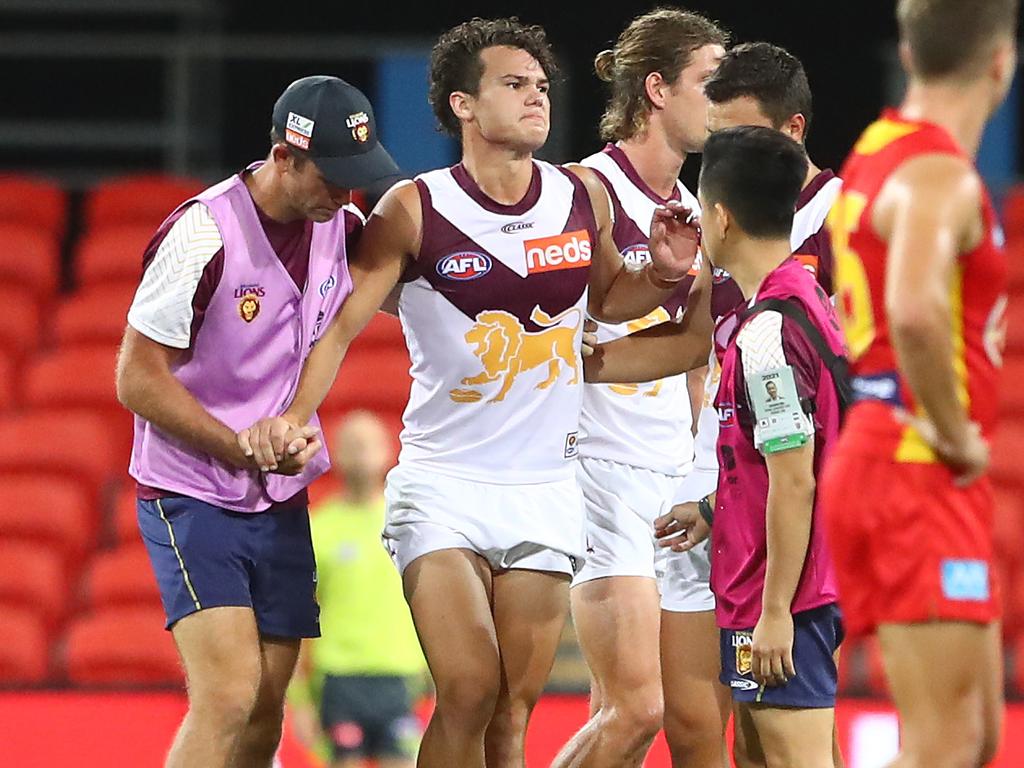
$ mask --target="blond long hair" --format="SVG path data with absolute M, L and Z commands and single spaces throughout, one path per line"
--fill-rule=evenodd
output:
M 619 36 L 613 49 L 601 51 L 595 58 L 594 67 L 598 78 L 611 84 L 611 94 L 600 123 L 601 138 L 610 141 L 630 139 L 645 129 L 652 107 L 646 92 L 646 77 L 653 72 L 659 72 L 667 84 L 675 83 L 683 69 L 690 63 L 693 53 L 706 45 L 726 45 L 729 35 L 714 22 L 696 13 L 675 8 L 662 7 L 636 17 Z

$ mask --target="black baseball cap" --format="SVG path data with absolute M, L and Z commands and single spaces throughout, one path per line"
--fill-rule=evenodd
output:
M 369 101 L 360 90 L 337 77 L 321 75 L 303 77 L 290 84 L 276 101 L 271 123 L 284 141 L 307 154 L 330 184 L 344 188 L 355 189 L 367 187 L 384 178 L 397 175 L 401 172 L 393 159 L 379 142 L 374 114 Z

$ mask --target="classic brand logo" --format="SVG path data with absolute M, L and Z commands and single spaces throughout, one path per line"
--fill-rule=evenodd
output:
M 587 230 L 572 231 L 551 237 L 534 239 L 524 241 L 524 247 L 528 274 L 532 274 L 565 269 L 571 269 L 590 266 L 592 247 Z
M 538 367 L 547 366 L 548 376 L 534 388 L 546 389 L 556 383 L 564 369 L 572 373 L 568 386 L 580 383 L 577 332 L 582 321 L 582 310 L 572 307 L 552 317 L 536 306 L 531 313 L 531 321 L 545 329 L 538 332 L 527 332 L 518 317 L 501 310 L 482 311 L 476 317 L 476 322 L 463 338 L 473 347 L 473 354 L 479 358 L 483 371 L 475 376 L 463 378 L 461 384 L 471 387 L 501 381 L 500 389 L 489 402 L 499 402 L 503 400 L 519 375 Z M 477 402 L 483 399 L 483 393 L 476 389 L 452 389 L 449 394 L 453 402 Z M 576 315 L 572 325 L 560 326 L 561 321 L 570 315 Z
M 533 229 L 534 223 L 532 222 L 515 222 L 501 226 L 501 232 L 507 234 L 511 234 L 528 229 Z
M 491 270 L 492 260 L 488 255 L 477 252 L 458 252 L 448 255 L 437 263 L 436 270 L 439 275 L 446 278 L 459 281 L 465 281 L 477 279 L 487 274 Z

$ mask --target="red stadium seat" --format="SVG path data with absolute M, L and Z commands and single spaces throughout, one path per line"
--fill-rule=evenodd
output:
M 161 608 L 117 608 L 78 618 L 71 623 L 65 642 L 65 668 L 68 681 L 80 684 L 183 684 L 183 674 L 176 649 L 170 633 L 164 630 L 165 617 Z
M 1007 489 L 1024 487 L 1024 467 L 1020 460 L 1020 454 L 1024 441 L 1024 413 L 1018 412 L 1006 416 L 998 426 L 990 451 L 991 461 L 990 471 L 994 482 L 999 486 Z
M 36 296 L 29 291 L 8 285 L 0 287 L 0 307 L 2 307 L 3 321 L 0 325 L 0 350 L 15 362 L 19 361 L 28 353 L 38 348 L 41 334 L 40 306 Z
M 353 341 L 350 348 L 353 354 L 379 349 L 406 350 L 405 341 L 400 322 L 396 317 L 379 311 L 371 320 L 364 329 Z
M 54 340 L 59 347 L 69 347 L 73 345 L 104 345 L 115 348 L 122 339 L 127 322 L 127 313 L 137 288 L 137 280 L 114 283 L 106 283 L 81 289 L 60 301 L 54 312 Z
M 18 389 L 16 385 L 16 376 L 15 365 L 12 359 L 7 355 L 0 354 L 0 412 L 4 412 L 16 404 L 17 401 Z
M 409 357 L 405 350 L 378 349 L 361 351 L 353 350 L 344 360 L 336 380 L 322 406 L 325 411 L 342 411 L 359 408 L 375 411 L 391 412 L 404 409 L 408 400 L 411 382 Z
M 159 591 L 145 547 L 140 542 L 97 554 L 89 566 L 81 581 L 81 595 L 87 610 L 94 612 L 117 607 L 161 608 Z
M 48 677 L 48 648 L 46 627 L 35 612 L 18 610 L 3 606 L 0 610 L 0 637 L 4 638 L 0 645 L 0 684 L 30 684 L 43 682 Z
M 26 366 L 22 387 L 23 404 L 33 408 L 46 408 L 52 411 L 90 413 L 103 417 L 116 440 L 119 459 L 122 466 L 126 466 L 131 451 L 133 421 L 132 416 L 117 400 L 115 380 L 116 348 L 82 346 L 64 350 L 60 349 L 33 358 Z
M 80 241 L 76 256 L 75 273 L 78 286 L 84 287 L 107 283 L 139 282 L 142 274 L 143 256 L 155 233 L 155 228 L 144 224 L 123 224 L 97 229 L 84 236 Z
M 1002 633 L 1005 642 L 1009 643 L 1024 635 L 1024 568 L 1019 564 L 997 557 L 994 570 L 994 575 L 998 582 L 1001 593 L 1002 621 Z
M 8 286 L 15 286 L 31 294 L 39 303 L 44 303 L 54 295 L 58 287 L 60 272 L 60 259 L 58 241 L 47 231 L 21 224 L 0 223 L 0 282 Z
M 95 545 L 98 518 L 87 491 L 77 482 L 64 477 L 41 473 L 37 475 L 12 475 L 0 474 L 0 542 L 26 542 L 38 544 L 61 553 L 66 574 L 71 573 L 88 550 Z
M 1004 482 L 995 482 L 994 541 L 997 555 L 1004 563 L 1016 565 L 1024 563 L 1024 502 L 1021 498 L 1021 484 L 1008 484 Z
M 52 235 L 58 244 L 65 234 L 67 214 L 67 198 L 65 192 L 55 184 L 39 178 L 9 174 L 1 174 L 0 179 L 0 222 L 23 224 L 46 231 Z
M 134 224 L 149 228 L 152 233 L 178 205 L 202 191 L 205 185 L 197 180 L 155 174 L 119 177 L 100 183 L 87 195 L 84 212 L 86 229 L 91 232 L 110 225 Z
M 138 527 L 136 502 L 137 498 L 137 485 L 133 482 L 125 482 L 120 488 L 114 500 L 112 515 L 112 526 L 115 544 L 119 547 L 130 545 L 141 544 L 141 535 Z
M 103 417 L 96 414 L 40 410 L 28 413 L 0 417 L 0 472 L 15 474 L 36 474 L 43 470 L 79 480 L 90 494 L 92 504 L 97 504 L 102 487 L 111 479 L 125 474 L 128 459 L 119 451 L 115 429 Z
M 33 612 L 49 627 L 53 627 L 64 615 L 67 599 L 68 586 L 61 552 L 57 549 L 37 544 L 5 541 L 0 550 L 0 615 L 10 607 Z

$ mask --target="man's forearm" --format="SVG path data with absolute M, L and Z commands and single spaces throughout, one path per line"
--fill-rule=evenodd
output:
M 767 562 L 762 602 L 764 611 L 778 613 L 790 611 L 806 559 L 810 537 L 814 492 L 813 480 L 809 482 L 797 482 L 775 483 L 770 480 L 766 514 L 767 544 Z
M 283 415 L 287 419 L 292 420 L 299 425 L 307 424 L 328 394 L 335 380 L 350 343 L 340 332 L 336 325 L 315 344 L 304 364 L 300 377 L 295 396 Z
M 930 306 L 918 307 L 912 320 L 893 323 L 891 333 L 901 375 L 914 396 L 915 401 L 924 411 L 927 418 L 936 428 L 940 436 L 951 442 L 958 442 L 965 433 L 970 420 L 962 396 L 962 383 L 958 380 L 955 368 L 953 342 L 951 332 L 952 325 L 949 308 L 936 303 Z
M 244 454 L 238 445 L 234 431 L 210 414 L 183 385 L 179 380 L 169 373 L 165 374 L 135 372 L 126 376 L 124 381 L 119 382 L 119 398 L 126 407 L 165 433 L 182 441 L 191 447 L 233 467 L 244 468 L 253 468 L 251 462 Z
M 685 372 L 705 364 L 710 350 L 710 336 L 692 332 L 680 324 L 665 323 L 598 346 L 593 355 L 584 359 L 585 381 L 608 383 L 630 383 L 652 381 Z
M 589 307 L 590 314 L 599 321 L 612 324 L 625 322 L 643 317 L 668 300 L 676 288 L 678 284 L 663 281 L 651 272 L 653 265 L 647 264 L 642 270 L 636 271 L 627 270 L 624 265 L 616 275 L 599 305 Z
M 585 380 L 591 382 L 614 383 L 630 383 L 651 381 L 686 372 L 704 366 L 710 354 L 713 323 L 710 313 L 710 278 L 702 274 L 691 288 L 681 323 L 664 323 L 599 346 L 593 355 L 585 359 Z

